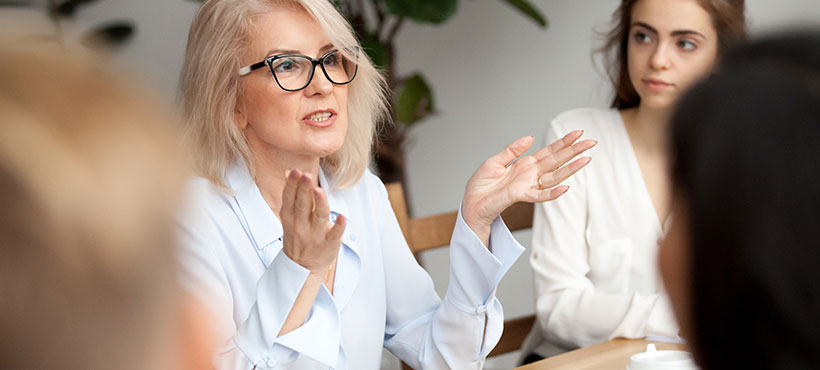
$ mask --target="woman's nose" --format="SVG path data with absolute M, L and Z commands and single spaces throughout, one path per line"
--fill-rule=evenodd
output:
M 660 43 L 655 49 L 651 56 L 650 61 L 650 65 L 653 69 L 662 70 L 668 69 L 671 65 L 671 60 L 669 55 L 670 49 L 667 44 Z
M 309 96 L 314 95 L 324 95 L 328 94 L 332 91 L 333 87 L 333 83 L 329 81 L 327 77 L 322 71 L 321 66 L 317 65 L 314 70 L 314 74 L 312 79 L 309 84 L 304 90 L 305 94 Z

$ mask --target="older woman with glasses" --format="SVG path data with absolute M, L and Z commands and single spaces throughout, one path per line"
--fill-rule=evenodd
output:
M 532 145 L 532 137 L 521 138 L 482 164 L 468 182 L 452 240 L 450 284 L 443 300 L 436 295 L 432 281 L 410 254 L 381 182 L 367 168 L 375 126 L 386 114 L 384 80 L 362 51 L 344 18 L 327 0 L 207 0 L 192 23 L 181 81 L 187 137 L 199 148 L 194 159 L 200 178 L 192 182 L 191 207 L 181 219 L 183 284 L 214 310 L 218 335 L 223 342 L 214 362 L 219 369 L 379 369 L 383 346 L 415 368 L 478 369 L 501 335 L 503 314 L 495 294 L 496 284 L 523 250 L 498 217 L 503 209 L 518 201 L 542 202 L 557 198 L 568 189 L 558 184 L 589 162 L 584 158 L 562 166 L 595 143 L 579 140 L 579 130 L 530 156 L 520 157 Z

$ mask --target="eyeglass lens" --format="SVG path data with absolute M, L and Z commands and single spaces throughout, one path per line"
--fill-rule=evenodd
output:
M 288 90 L 297 90 L 306 87 L 310 82 L 314 70 L 312 61 L 309 58 L 301 56 L 286 56 L 272 60 L 271 69 L 281 87 Z M 341 51 L 336 51 L 325 55 L 321 60 L 321 65 L 330 81 L 336 84 L 345 84 L 350 82 L 355 75 L 356 68 L 356 64 L 348 59 Z

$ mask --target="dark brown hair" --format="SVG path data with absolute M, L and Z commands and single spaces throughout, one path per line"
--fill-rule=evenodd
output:
M 604 66 L 615 91 L 615 95 L 611 104 L 611 108 L 624 109 L 639 106 L 640 98 L 631 83 L 628 72 L 627 53 L 628 39 L 633 8 L 641 0 L 622 0 L 621 4 L 613 14 L 613 28 L 603 35 L 605 40 L 604 45 L 597 51 L 604 55 Z M 698 2 L 709 14 L 718 36 L 718 55 L 723 55 L 734 40 L 745 39 L 746 35 L 745 6 L 745 0 L 698 0 Z
M 675 197 L 683 202 L 688 235 L 688 287 L 691 300 L 687 302 L 691 325 L 690 344 L 703 370 L 730 369 L 757 369 L 780 370 L 820 369 L 820 275 L 816 272 L 820 257 L 820 160 L 820 120 L 820 28 L 771 36 L 732 48 L 724 55 L 716 72 L 682 97 L 678 108 L 670 123 L 671 174 Z

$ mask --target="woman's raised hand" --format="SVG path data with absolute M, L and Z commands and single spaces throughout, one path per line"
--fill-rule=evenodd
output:
M 283 192 L 280 216 L 283 228 L 283 251 L 292 260 L 314 273 L 324 273 L 333 261 L 337 257 L 346 223 L 345 217 L 339 214 L 334 223 L 329 220 L 329 207 L 326 194 L 323 189 L 315 185 L 315 181 L 307 174 L 303 174 L 297 170 L 292 170 L 287 176 L 287 180 Z
M 556 186 L 590 162 L 591 158 L 587 157 L 580 158 L 565 166 L 563 165 L 581 153 L 594 146 L 597 142 L 593 140 L 584 140 L 576 142 L 583 134 L 583 130 L 576 130 L 530 156 L 519 157 L 532 146 L 534 138 L 530 136 L 523 137 L 510 144 L 500 153 L 485 161 L 468 181 L 462 206 L 462 215 L 466 223 L 487 246 L 491 222 L 503 211 L 516 202 L 540 203 L 555 199 L 567 191 L 569 186 Z

